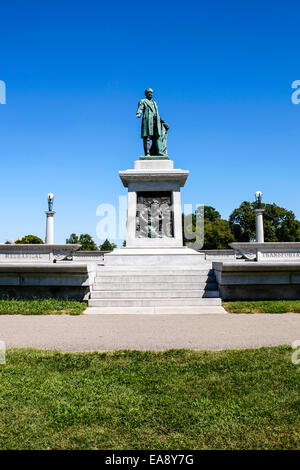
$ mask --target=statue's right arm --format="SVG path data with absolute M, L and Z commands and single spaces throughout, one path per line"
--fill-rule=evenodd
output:
M 144 105 L 143 104 L 143 100 L 141 100 L 138 105 L 137 114 L 136 112 L 136 117 L 140 118 L 142 114 Z

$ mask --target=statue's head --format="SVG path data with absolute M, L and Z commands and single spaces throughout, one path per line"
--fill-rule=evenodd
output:
M 147 88 L 145 91 L 145 95 L 148 99 L 152 99 L 153 94 L 153 90 L 151 88 Z

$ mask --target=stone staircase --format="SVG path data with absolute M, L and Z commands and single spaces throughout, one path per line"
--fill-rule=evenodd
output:
M 203 263 L 196 267 L 182 267 L 172 266 L 168 267 L 154 266 L 125 266 L 98 266 L 88 303 L 89 307 L 96 307 L 95 313 L 224 313 L 215 276 L 210 263 Z

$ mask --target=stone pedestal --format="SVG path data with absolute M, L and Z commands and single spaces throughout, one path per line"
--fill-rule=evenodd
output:
M 264 243 L 264 236 L 263 217 L 264 209 L 257 209 L 255 210 L 256 220 L 256 242 L 259 243 Z
M 134 162 L 134 168 L 118 172 L 123 184 L 128 190 L 127 234 L 126 239 L 126 247 L 116 250 L 105 256 L 105 265 L 160 265 L 164 266 L 171 265 L 195 265 L 204 260 L 205 256 L 189 248 L 183 246 L 182 229 L 182 214 L 180 190 L 184 185 L 189 174 L 188 170 L 174 169 L 173 161 L 156 157 L 149 159 L 141 159 Z
M 200 263 L 205 262 L 205 253 L 199 253 L 187 247 L 184 246 L 175 248 L 171 247 L 161 248 L 156 247 L 152 248 L 121 248 L 105 255 L 104 260 L 105 266 L 147 266 L 151 267 L 158 266 L 166 267 L 171 266 L 183 267 L 190 266 L 198 266 Z
M 55 211 L 45 211 L 46 217 L 46 232 L 45 243 L 48 244 L 54 244 L 54 217 Z
M 134 163 L 134 169 L 119 172 L 119 174 L 124 186 L 128 188 L 128 208 L 126 248 L 175 247 L 183 247 L 182 234 L 182 226 L 181 205 L 180 188 L 184 185 L 189 173 L 190 172 L 178 169 L 174 169 L 172 160 L 139 160 Z M 151 199 L 161 202 L 162 198 L 171 204 L 171 210 L 168 214 L 168 224 L 172 225 L 167 236 L 159 232 L 157 237 L 154 232 L 159 227 L 155 227 L 153 232 L 148 234 L 148 237 L 139 230 L 138 211 L 141 213 L 143 209 L 143 198 L 146 205 L 151 206 Z M 151 217 L 151 210 L 149 210 L 149 218 Z

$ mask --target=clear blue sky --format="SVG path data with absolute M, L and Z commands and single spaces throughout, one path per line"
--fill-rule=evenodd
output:
M 99 0 L 71 1 L 29 1 L 1 2 L 0 40 L 1 44 L 0 79 L 7 83 L 7 104 L 0 106 L 0 149 L 1 165 L 0 188 L 0 242 L 30 233 L 44 237 L 47 192 L 55 193 L 56 225 L 56 243 L 63 242 L 71 232 L 92 234 L 96 239 L 96 208 L 101 203 L 117 204 L 119 195 L 127 194 L 118 177 L 118 170 L 130 168 L 141 153 L 140 121 L 135 118 L 136 106 L 146 87 L 153 87 L 162 117 L 170 124 L 168 151 L 177 168 L 190 169 L 190 176 L 182 193 L 184 203 L 213 205 L 225 218 L 244 200 L 251 200 L 256 189 L 263 190 L 264 200 L 291 209 L 300 219 L 300 106 L 291 103 L 291 83 L 299 78 L 300 8 L 296 2 L 282 1 L 202 1 L 103 2 Z

